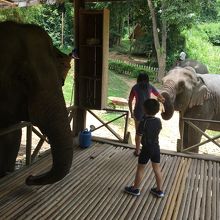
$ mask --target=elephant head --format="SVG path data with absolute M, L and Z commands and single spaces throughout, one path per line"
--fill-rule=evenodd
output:
M 183 68 L 177 67 L 168 72 L 167 76 L 165 76 L 162 80 L 163 85 L 161 93 L 165 99 L 164 107 L 165 111 L 161 114 L 163 119 L 168 120 L 171 118 L 175 110 L 179 111 L 184 113 L 187 109 L 197 105 L 202 105 L 205 100 L 209 98 L 210 93 L 202 78 L 196 74 L 195 70 L 191 67 L 187 67 Z
M 43 174 L 35 176 L 29 176 L 25 182 L 29 185 L 41 185 L 50 184 L 60 180 L 68 173 L 72 163 L 73 151 L 73 141 L 70 128 L 67 111 L 62 91 L 62 85 L 67 73 L 68 67 L 67 63 L 70 61 L 70 57 L 61 53 L 53 46 L 52 41 L 48 34 L 41 28 L 35 25 L 22 24 L 18 24 L 14 22 L 4 22 L 0 24 L 0 46 L 1 50 L 0 59 L 0 67 L 1 65 L 0 76 L 1 80 L 0 87 L 0 103 L 4 102 L 4 106 L 8 106 L 8 109 L 13 109 L 13 111 L 4 111 L 0 108 L 0 115 L 4 114 L 4 117 L 0 117 L 0 123 L 7 125 L 23 121 L 29 121 L 40 129 L 42 133 L 48 137 L 51 148 L 53 164 L 50 170 Z

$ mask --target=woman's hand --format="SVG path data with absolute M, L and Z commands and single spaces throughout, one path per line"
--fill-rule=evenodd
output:
M 165 102 L 165 98 L 161 95 L 157 95 L 159 96 L 157 97 L 159 102 L 165 103 L 163 102 Z

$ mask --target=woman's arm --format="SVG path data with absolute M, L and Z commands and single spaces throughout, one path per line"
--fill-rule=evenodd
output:
M 133 90 L 133 88 L 130 93 L 128 102 L 130 114 L 131 114 L 131 118 L 133 118 L 133 112 L 132 103 L 135 96 L 135 94 Z
M 161 95 L 155 87 L 151 85 L 151 92 L 157 97 L 158 101 L 162 102 L 163 104 L 165 102 L 165 98 Z

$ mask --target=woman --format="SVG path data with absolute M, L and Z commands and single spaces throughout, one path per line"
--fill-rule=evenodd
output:
M 137 78 L 137 82 L 132 88 L 129 97 L 129 107 L 130 113 L 132 118 L 134 118 L 135 126 L 135 130 L 137 131 L 139 124 L 141 120 L 144 115 L 143 106 L 144 101 L 150 98 L 151 93 L 152 93 L 157 97 L 159 101 L 163 103 L 165 100 L 163 96 L 157 91 L 157 89 L 152 86 L 149 82 L 149 78 L 147 74 L 142 72 L 142 73 L 139 74 Z M 137 157 L 139 155 L 140 151 L 139 147 L 137 145 L 137 141 L 135 137 L 135 140 L 136 148 L 134 153 Z M 135 99 L 135 104 L 134 111 L 132 105 L 132 104 L 134 97 Z

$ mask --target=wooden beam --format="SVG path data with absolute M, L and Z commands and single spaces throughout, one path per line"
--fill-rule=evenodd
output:
M 179 152 L 162 149 L 161 150 L 161 154 L 165 154 L 173 156 L 179 156 L 189 158 L 204 160 L 209 161 L 209 160 L 212 161 L 220 162 L 220 158 L 219 156 L 204 154 L 200 154 L 191 152 L 187 153 L 179 153 Z M 135 145 L 130 144 L 120 143 L 116 141 L 107 139 L 106 138 L 96 137 L 92 137 L 93 140 L 98 142 L 105 143 L 116 146 L 132 149 L 135 149 Z
M 86 122 L 86 110 L 78 107 L 76 107 L 76 109 L 74 113 L 73 126 L 72 124 L 73 129 L 74 127 L 73 134 L 76 135 L 85 128 Z M 83 0 L 75 0 L 74 3 L 74 17 L 75 39 L 74 44 L 75 42 L 75 48 L 78 49 L 79 47 L 79 11 L 81 8 L 85 8 L 85 1 Z M 79 59 L 75 59 L 75 66 L 74 71 L 75 69 L 74 76 L 74 82 L 75 86 L 74 91 L 75 89 L 74 96 L 75 94 L 74 101 L 74 105 L 77 106 L 78 106 L 79 102 L 79 80 L 78 82 L 79 76 L 79 64 L 80 60 Z

